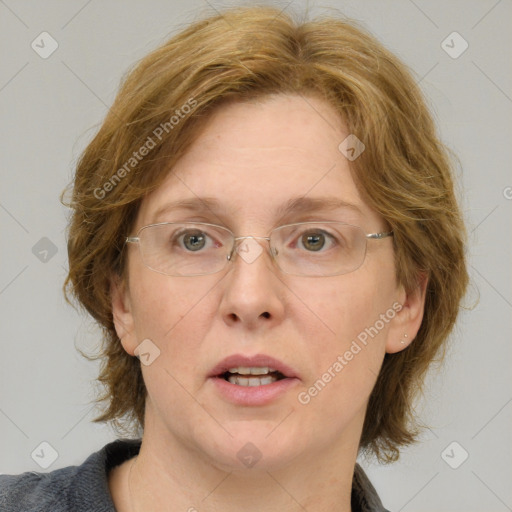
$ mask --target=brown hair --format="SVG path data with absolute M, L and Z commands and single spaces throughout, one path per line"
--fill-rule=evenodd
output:
M 271 7 L 238 7 L 195 23 L 146 56 L 126 78 L 100 130 L 82 154 L 77 165 L 70 205 L 73 211 L 68 234 L 69 273 L 64 286 L 95 319 L 104 330 L 104 343 L 97 357 L 103 359 L 99 380 L 106 388 L 96 402 L 108 402 L 96 422 L 111 422 L 120 433 L 128 422 L 143 428 L 146 391 L 138 359 L 127 354 L 116 334 L 112 316 L 110 280 L 113 273 L 125 275 L 124 239 L 130 232 L 142 198 L 159 185 L 194 139 L 209 113 L 224 102 L 253 100 L 271 94 L 315 94 L 327 100 L 338 113 L 351 134 L 355 134 L 367 148 L 351 165 L 358 186 L 366 201 L 387 221 L 393 231 L 397 279 L 409 292 L 416 288 L 420 271 L 429 276 L 424 317 L 417 337 L 407 349 L 386 356 L 369 401 L 359 448 L 387 463 L 399 459 L 398 447 L 414 443 L 419 430 L 412 403 L 420 390 L 427 369 L 441 352 L 443 357 L 448 334 L 452 331 L 468 279 L 464 252 L 465 230 L 456 199 L 449 153 L 436 134 L 435 127 L 421 93 L 406 66 L 354 21 L 330 18 L 299 22 Z

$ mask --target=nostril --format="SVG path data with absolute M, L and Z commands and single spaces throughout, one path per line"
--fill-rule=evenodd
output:
M 264 316 L 265 318 L 269 318 L 270 316 L 271 315 L 267 312 L 262 313 L 260 316 Z

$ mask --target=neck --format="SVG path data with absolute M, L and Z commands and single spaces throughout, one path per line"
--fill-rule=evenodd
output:
M 255 512 L 263 510 L 271 512 L 320 512 L 329 511 L 350 512 L 352 481 L 357 454 L 358 436 L 354 442 L 353 436 L 340 436 L 351 442 L 341 442 L 336 446 L 330 446 L 319 452 L 302 454 L 284 463 L 246 469 L 232 469 L 220 467 L 214 460 L 209 460 L 179 440 L 166 437 L 145 432 L 139 455 L 131 464 L 128 481 L 130 512 L 145 512 L 152 510 L 167 512 L 213 512 L 217 511 L 230 512 L 240 511 Z

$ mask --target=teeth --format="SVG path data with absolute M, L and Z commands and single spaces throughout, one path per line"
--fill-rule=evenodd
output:
M 228 369 L 229 373 L 244 375 L 265 375 L 272 372 L 277 371 L 273 368 L 267 367 L 236 367 Z
M 249 387 L 259 386 L 266 385 L 270 384 L 278 380 L 277 377 L 270 375 L 263 377 L 248 377 L 232 375 L 228 377 L 228 381 L 232 384 Z

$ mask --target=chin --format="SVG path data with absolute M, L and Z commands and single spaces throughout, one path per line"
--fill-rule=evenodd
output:
M 303 439 L 296 439 L 289 430 L 283 429 L 279 431 L 280 427 L 274 423 L 272 428 L 268 428 L 268 423 L 258 428 L 253 422 L 239 422 L 231 425 L 228 429 L 233 436 L 223 435 L 221 439 L 209 438 L 206 442 L 208 446 L 203 446 L 203 450 L 218 468 L 224 471 L 242 471 L 249 470 L 253 472 L 262 471 L 274 471 L 284 468 L 300 455 L 301 451 L 304 447 L 302 445 Z

